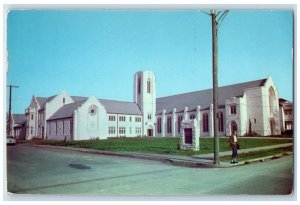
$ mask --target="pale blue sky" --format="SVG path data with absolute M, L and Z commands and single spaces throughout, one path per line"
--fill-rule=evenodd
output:
M 140 70 L 151 70 L 156 74 L 157 92 L 158 97 L 205 89 L 212 88 L 212 56 L 211 17 L 199 11 L 100 11 L 70 11 L 21 10 L 10 12 L 8 16 L 8 71 L 7 83 L 21 86 L 13 91 L 13 113 L 24 113 L 24 109 L 29 105 L 32 95 L 43 97 L 59 94 L 63 89 L 71 95 L 84 96 L 94 95 L 99 98 L 127 101 L 133 101 L 133 74 Z M 223 22 L 219 32 L 219 86 L 265 78 L 271 75 L 281 97 L 289 100 L 293 99 L 293 64 L 292 60 L 293 36 L 293 13 L 288 11 L 252 11 L 232 10 L 227 16 Z

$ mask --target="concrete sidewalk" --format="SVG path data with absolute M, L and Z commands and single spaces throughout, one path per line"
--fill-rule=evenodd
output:
M 213 153 L 200 155 L 190 156 L 169 155 L 165 154 L 140 153 L 132 152 L 118 152 L 99 150 L 83 148 L 79 148 L 63 146 L 40 145 L 32 144 L 23 144 L 23 146 L 33 146 L 41 148 L 53 149 L 58 150 L 66 150 L 86 153 L 104 155 L 123 157 L 135 158 L 149 160 L 159 161 L 165 163 L 169 163 L 176 166 L 196 167 L 201 168 L 219 168 L 232 167 L 260 161 L 264 161 L 268 159 L 273 159 L 275 156 L 270 156 L 262 158 L 250 160 L 244 162 L 240 162 L 237 164 L 230 164 L 230 161 L 226 162 L 220 160 L 220 164 L 216 165 L 213 162 Z M 293 143 L 287 143 L 285 144 L 277 145 L 239 150 L 239 153 L 245 153 L 264 150 L 280 148 L 293 146 Z M 231 156 L 231 150 L 226 152 L 219 152 L 219 156 Z
M 264 150 L 268 150 L 272 149 L 281 148 L 289 147 L 293 146 L 293 143 L 284 143 L 286 144 L 273 145 L 269 146 L 257 147 L 253 148 L 243 149 L 238 150 L 238 154 L 242 154 L 246 153 L 259 151 Z M 193 158 L 211 159 L 215 158 L 214 157 L 214 153 L 208 153 L 210 154 L 194 155 Z M 224 152 L 220 152 L 219 155 L 221 157 L 227 156 L 231 156 L 232 152 L 233 151 L 228 151 Z

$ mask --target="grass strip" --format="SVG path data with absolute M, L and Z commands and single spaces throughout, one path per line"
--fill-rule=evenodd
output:
M 214 152 L 214 138 L 200 138 L 200 151 L 189 151 L 179 150 L 180 138 L 176 137 L 171 138 L 169 137 L 159 137 L 145 138 L 139 137 L 141 138 L 119 138 L 99 140 L 68 141 L 40 141 L 35 143 L 47 145 L 62 146 L 67 146 L 83 148 L 88 148 L 102 150 L 124 152 L 156 153 L 159 154 L 170 154 L 190 156 L 192 155 L 205 154 Z M 280 144 L 286 143 L 290 143 L 293 141 L 290 139 L 268 139 L 246 138 L 240 138 L 239 143 L 242 149 Z M 228 138 L 219 138 L 219 152 L 230 151 L 229 143 Z

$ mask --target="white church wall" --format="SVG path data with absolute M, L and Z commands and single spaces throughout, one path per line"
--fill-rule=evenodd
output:
M 241 136 L 243 136 L 247 134 L 247 124 L 248 126 L 247 119 L 247 113 L 246 98 L 242 97 L 240 97 L 239 99 L 238 97 L 239 104 L 238 102 L 237 111 L 237 115 L 238 113 L 240 120 L 239 118 L 240 122 L 240 129 L 239 131 Z
M 106 111 L 104 107 L 98 100 L 98 99 L 93 96 L 90 98 L 74 111 L 74 125 L 73 136 L 74 140 L 86 140 L 99 138 L 100 139 L 106 139 L 108 135 L 107 116 L 107 115 Z
M 135 115 L 115 114 L 111 114 L 109 113 L 107 117 L 108 135 L 110 137 L 137 137 L 142 136 L 142 116 L 140 115 Z
M 263 101 L 262 96 L 262 88 L 260 87 L 256 87 L 258 88 L 253 88 L 245 90 L 245 96 L 247 104 L 247 123 L 248 127 L 247 130 L 249 133 L 249 120 L 251 123 L 251 131 L 259 135 L 265 135 L 265 128 L 264 123 L 265 121 L 263 117 L 264 109 Z
M 37 101 L 35 97 L 36 96 L 33 96 L 30 105 L 26 111 L 27 119 L 27 131 L 28 129 L 26 136 L 26 140 L 30 140 L 37 137 L 38 135 L 38 112 L 39 106 Z
M 237 125 L 237 135 L 241 135 L 241 125 L 239 113 L 240 111 L 239 103 L 239 99 L 235 97 L 229 99 L 226 99 L 225 103 L 226 115 L 226 127 L 225 125 L 226 131 L 226 136 L 230 136 L 232 132 L 232 123 L 234 123 L 234 121 Z M 235 112 L 232 112 L 232 107 L 235 107 Z
M 274 125 L 274 129 L 273 134 L 275 135 L 279 135 L 281 134 L 280 125 L 280 118 L 278 98 L 278 93 L 276 88 L 271 77 L 269 76 L 266 81 L 264 86 L 262 88 L 263 111 L 264 127 L 264 135 L 271 135 L 272 133 L 270 120 L 273 119 L 275 124 Z M 274 92 L 274 97 L 273 102 L 270 102 L 270 90 L 271 88 Z M 272 104 L 273 110 L 272 114 L 270 111 L 270 104 Z
M 142 135 L 145 136 L 148 134 L 148 129 L 152 129 L 154 135 L 156 133 L 155 130 L 155 124 L 156 116 L 155 118 L 156 110 L 156 82 L 154 73 L 150 71 L 140 71 L 135 74 L 134 79 L 134 102 L 138 105 L 141 110 L 143 117 L 143 122 Z

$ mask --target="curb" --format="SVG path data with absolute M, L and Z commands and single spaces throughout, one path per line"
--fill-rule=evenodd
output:
M 32 146 L 42 148 L 56 149 L 73 151 L 85 153 L 104 155 L 122 157 L 141 159 L 147 160 L 158 161 L 163 163 L 167 163 L 176 166 L 181 166 L 195 168 L 229 168 L 244 165 L 267 161 L 280 158 L 286 156 L 290 155 L 294 152 L 289 152 L 281 154 L 270 156 L 253 159 L 240 162 L 237 164 L 224 163 L 218 164 L 213 164 L 213 161 L 205 162 L 199 160 L 199 161 L 192 158 L 190 159 L 179 159 L 174 156 L 167 157 L 158 155 L 156 156 L 150 154 L 136 153 L 128 153 L 114 152 L 102 150 L 98 150 L 85 148 L 81 148 L 62 146 L 43 145 L 31 144 L 27 144 L 24 146 Z
M 249 164 L 268 161 L 275 159 L 278 159 L 283 157 L 288 156 L 294 153 L 292 152 L 286 152 L 286 153 L 274 155 L 265 157 L 257 158 L 249 160 L 244 161 L 243 163 L 245 164 Z
M 112 156 L 122 157 L 133 158 L 149 160 L 158 161 L 171 164 L 175 166 L 182 166 L 196 168 L 211 168 L 226 167 L 228 166 L 220 165 L 216 165 L 212 163 L 207 163 L 190 159 L 176 159 L 175 157 L 169 156 L 171 157 L 166 157 L 156 156 L 144 154 L 134 153 L 135 154 L 127 153 L 113 152 L 109 151 L 99 150 L 84 148 L 64 147 L 60 146 L 42 145 L 30 144 L 26 145 L 42 148 L 56 149 L 74 151 L 85 153 L 96 154 Z

